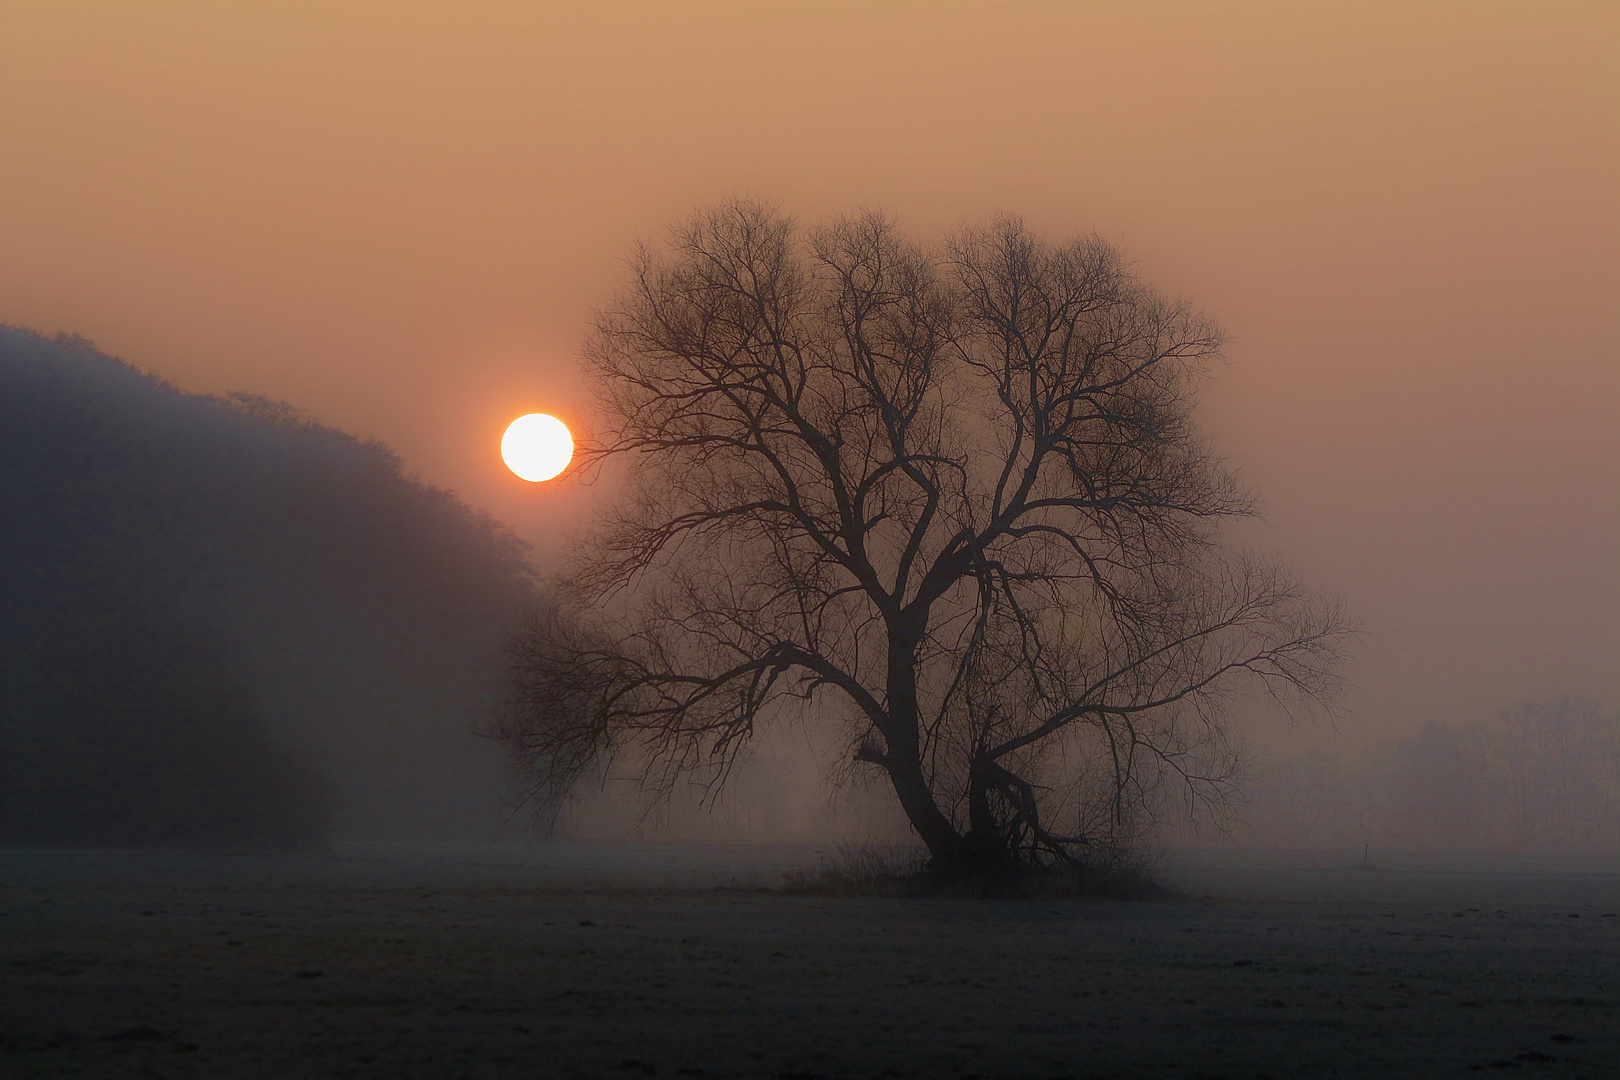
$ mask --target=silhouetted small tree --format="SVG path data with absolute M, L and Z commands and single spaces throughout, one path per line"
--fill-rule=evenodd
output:
M 502 725 L 541 818 L 550 821 L 573 785 L 616 754 L 636 760 L 656 792 L 687 776 L 718 784 L 758 729 L 797 702 L 845 724 L 849 761 L 882 771 L 941 874 L 999 878 L 1039 866 L 1082 865 L 1165 792 L 1167 779 L 1190 801 L 1222 799 L 1237 752 L 1224 707 L 1245 684 L 1296 702 L 1331 693 L 1344 620 L 1264 561 L 1225 554 L 1216 541 L 1221 520 L 1253 513 L 1253 503 L 1192 423 L 1193 384 L 1222 341 L 1212 321 L 1149 290 L 1100 239 L 1048 244 L 1007 216 L 925 251 L 877 212 L 802 231 L 769 207 L 741 200 L 698 214 L 674 232 L 671 252 L 638 251 L 631 286 L 600 315 L 585 354 L 600 391 L 600 440 L 582 453 L 582 469 L 615 458 L 627 462 L 634 492 L 579 549 L 548 614 L 514 645 L 517 691 Z

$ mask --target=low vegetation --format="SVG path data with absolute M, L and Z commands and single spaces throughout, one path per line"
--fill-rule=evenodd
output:
M 932 865 L 926 849 L 914 846 L 840 844 L 813 869 L 785 873 L 779 892 L 840 897 L 1059 899 L 1163 899 L 1179 896 L 1178 891 L 1155 876 L 1152 860 L 1138 850 L 1120 849 L 1110 859 L 1093 858 L 1078 865 L 1048 866 L 1032 865 L 1012 874 L 967 876 L 941 872 Z

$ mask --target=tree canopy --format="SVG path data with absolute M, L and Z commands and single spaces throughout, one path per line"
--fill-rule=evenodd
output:
M 544 819 L 606 758 L 635 759 L 654 791 L 688 775 L 718 783 L 761 726 L 794 715 L 840 724 L 850 764 L 882 773 L 941 872 L 987 874 L 1086 861 L 1170 789 L 1192 800 L 1219 800 L 1236 761 L 1227 704 L 1247 687 L 1296 703 L 1330 696 L 1345 619 L 1267 562 L 1221 549 L 1219 524 L 1255 512 L 1255 503 L 1201 436 L 1192 416 L 1197 378 L 1222 347 L 1221 330 L 1195 309 L 1152 292 L 1101 239 L 1047 242 L 1011 216 L 963 229 L 932 249 L 911 240 L 885 215 L 868 211 L 804 229 L 768 205 L 739 199 L 698 213 L 673 231 L 668 247 L 637 250 L 628 287 L 599 314 L 585 357 L 598 390 L 598 436 L 578 467 L 626 461 L 633 490 L 579 547 L 548 614 L 514 645 L 519 684 L 502 730 L 532 780 L 529 796 Z

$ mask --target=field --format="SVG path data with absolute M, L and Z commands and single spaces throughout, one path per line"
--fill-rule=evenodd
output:
M 1162 873 L 1186 890 L 1185 900 L 1119 902 L 842 899 L 762 892 L 785 868 L 815 864 L 814 848 L 624 845 L 480 848 L 344 847 L 327 856 L 208 856 L 47 852 L 0 852 L 0 1074 L 9 1077 L 1185 1077 L 1620 1076 L 1620 859 L 1439 857 L 1348 854 L 1168 857 Z

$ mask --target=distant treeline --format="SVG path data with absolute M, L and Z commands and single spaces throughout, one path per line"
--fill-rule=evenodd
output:
M 525 545 L 490 517 L 407 475 L 387 447 L 314 423 L 290 405 L 240 393 L 221 398 L 187 394 L 73 339 L 0 327 L 0 843 L 284 846 L 318 843 L 328 835 L 488 837 L 499 827 L 500 758 L 472 727 L 502 691 L 504 639 L 513 615 L 534 598 Z
M 1524 703 L 1500 713 L 1493 723 L 1426 727 L 1414 738 L 1384 743 L 1350 761 L 1322 751 L 1261 764 L 1249 788 L 1250 799 L 1238 837 L 1247 844 L 1286 847 L 1373 847 L 1466 850 L 1620 850 L 1620 717 L 1591 701 L 1563 698 L 1541 703 Z

